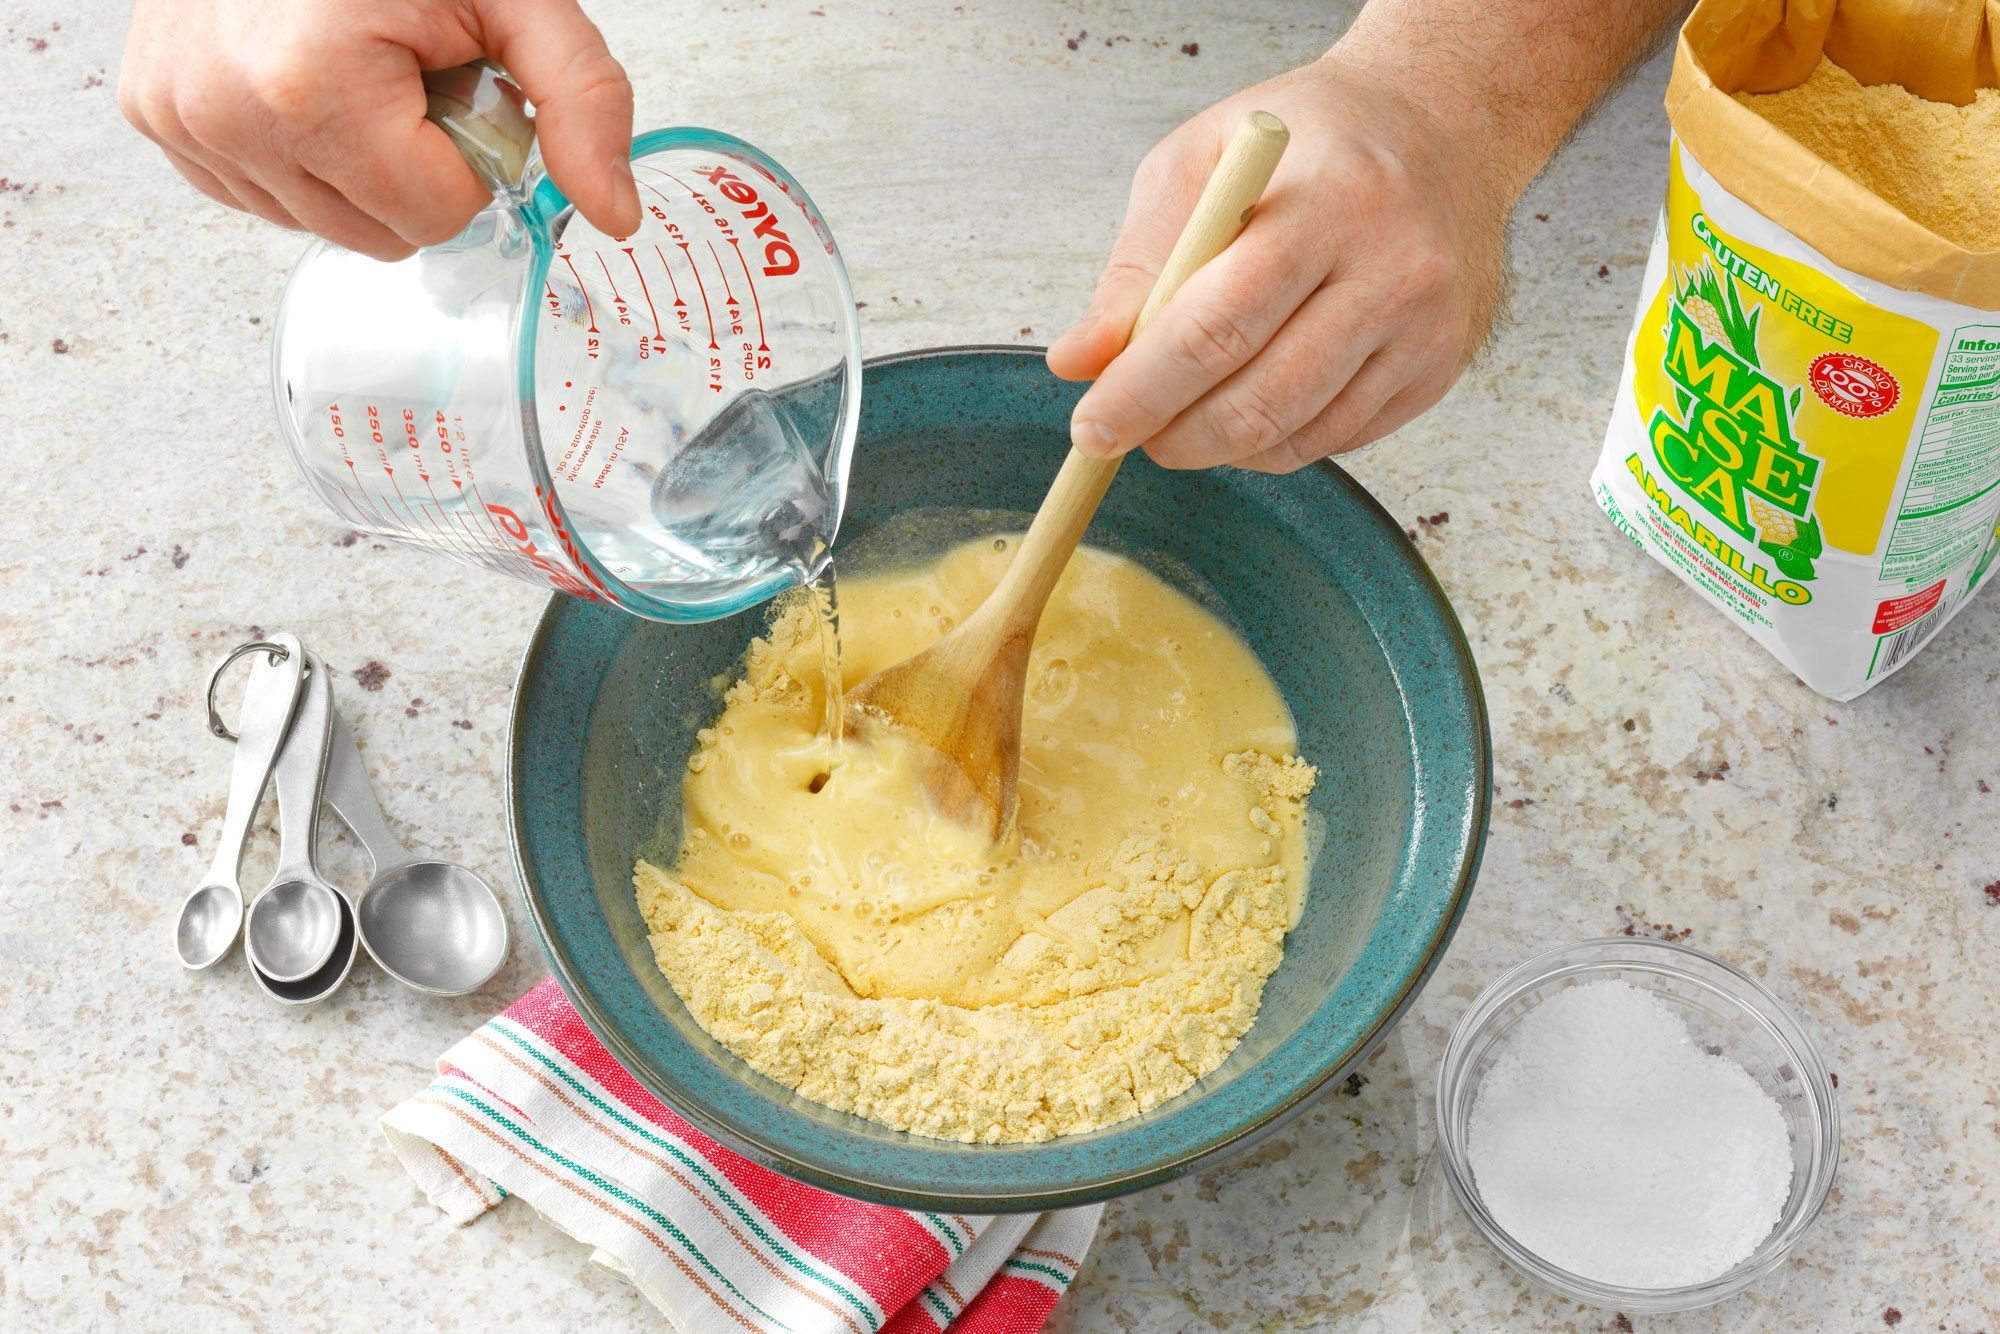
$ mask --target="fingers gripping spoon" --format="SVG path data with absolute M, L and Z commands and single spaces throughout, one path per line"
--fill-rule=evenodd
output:
M 416 990 L 438 995 L 464 995 L 484 984 L 503 964 L 509 943 L 505 914 L 491 888 L 468 867 L 408 852 L 385 823 L 349 728 L 336 712 L 332 725 L 332 751 L 326 776 L 325 799 L 366 850 L 374 866 L 374 876 L 361 894 L 355 916 L 362 946 L 386 973 Z
M 242 929 L 245 903 L 238 878 L 240 863 L 252 824 L 298 700 L 305 659 L 298 639 L 282 633 L 247 649 L 264 649 L 252 666 L 241 709 L 228 798 L 220 841 L 213 864 L 201 884 L 184 900 L 176 921 L 175 944 L 179 959 L 188 970 L 206 970 L 227 955 Z M 214 670 L 209 681 L 211 702 L 215 681 L 225 667 L 245 650 L 238 650 Z
M 958 627 L 917 656 L 866 679 L 850 695 L 850 716 L 858 734 L 884 720 L 924 746 L 926 788 L 940 813 L 1003 838 L 1014 820 L 1020 753 L 1020 729 L 1027 660 L 1044 606 L 1122 461 L 1093 458 L 1071 450 L 1011 564 L 985 602 Z M 1245 116 L 1222 154 L 1133 327 L 1136 336 L 1192 274 L 1234 242 L 1261 196 L 1289 140 L 1285 126 L 1271 114 L 1255 110 Z
M 251 903 L 245 927 L 246 950 L 254 968 L 272 983 L 297 983 L 312 977 L 333 959 L 342 933 L 343 898 L 316 869 L 316 832 L 332 716 L 331 685 L 321 660 L 308 652 L 303 696 L 276 765 L 280 842 L 279 863 L 271 881 Z

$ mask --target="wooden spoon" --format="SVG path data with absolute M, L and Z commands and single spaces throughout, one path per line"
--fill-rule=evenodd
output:
M 940 813 L 973 827 L 988 829 L 997 842 L 1010 830 L 1015 815 L 1025 672 L 1030 651 L 1045 604 L 1122 461 L 1093 458 L 1071 450 L 1007 571 L 984 603 L 959 626 L 916 656 L 865 679 L 849 695 L 849 724 L 857 734 L 886 721 L 926 747 L 925 786 Z M 1196 270 L 1220 253 L 1240 234 L 1288 143 L 1288 130 L 1274 115 L 1256 110 L 1246 114 L 1223 152 L 1131 331 L 1135 336 Z

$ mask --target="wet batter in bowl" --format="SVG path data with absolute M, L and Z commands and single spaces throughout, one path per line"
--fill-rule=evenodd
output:
M 1077 553 L 1045 612 L 1028 671 L 1016 837 L 1001 847 L 930 812 L 914 756 L 892 736 L 847 746 L 838 765 L 820 731 L 822 678 L 814 607 L 806 597 L 780 608 L 687 764 L 682 845 L 671 870 L 640 861 L 634 881 L 659 965 L 700 1024 L 755 1069 L 816 1101 L 912 1133 L 972 1142 L 1032 1141 L 1101 1127 L 1159 1105 L 1220 1064 L 1251 1024 L 1306 886 L 1303 802 L 1314 781 L 1283 699 L 1255 656 L 1220 619 L 1134 562 L 1086 547 Z M 916 653 L 980 604 L 1006 566 L 1014 541 L 988 538 L 960 546 L 931 567 L 841 582 L 843 673 L 849 684 Z

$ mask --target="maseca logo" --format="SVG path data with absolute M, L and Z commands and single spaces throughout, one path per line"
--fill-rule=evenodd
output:
M 1786 579 L 1774 579 L 1765 567 L 1752 563 L 1746 568 L 1738 554 L 1712 551 L 1758 587 L 1792 604 L 1810 601 L 1810 593 L 1796 582 L 1815 578 L 1814 561 L 1822 551 L 1817 522 L 1808 516 L 1821 461 L 1805 451 L 1792 429 L 1798 397 L 1763 372 L 1756 361 L 1757 315 L 1745 313 L 1729 278 L 1720 279 L 1705 264 L 1681 286 L 1669 305 L 1663 370 L 1673 386 L 1678 415 L 1663 404 L 1651 415 L 1648 432 L 1659 467 L 1723 526 L 1769 556 Z

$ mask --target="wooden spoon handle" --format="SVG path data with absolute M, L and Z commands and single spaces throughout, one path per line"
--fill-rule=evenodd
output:
M 1274 114 L 1253 110 L 1244 116 L 1223 152 L 1135 322 L 1130 336 L 1136 336 L 1194 273 L 1228 247 L 1242 231 L 1288 146 L 1289 131 Z
M 1246 113 L 1223 152 L 1132 328 L 1132 336 L 1144 328 L 1190 276 L 1229 246 L 1243 230 L 1288 144 L 1289 132 L 1278 118 L 1260 110 Z M 1003 581 L 990 600 L 1002 624 L 1034 623 L 1120 466 L 1123 456 L 1100 460 L 1072 449 L 1053 483 Z

